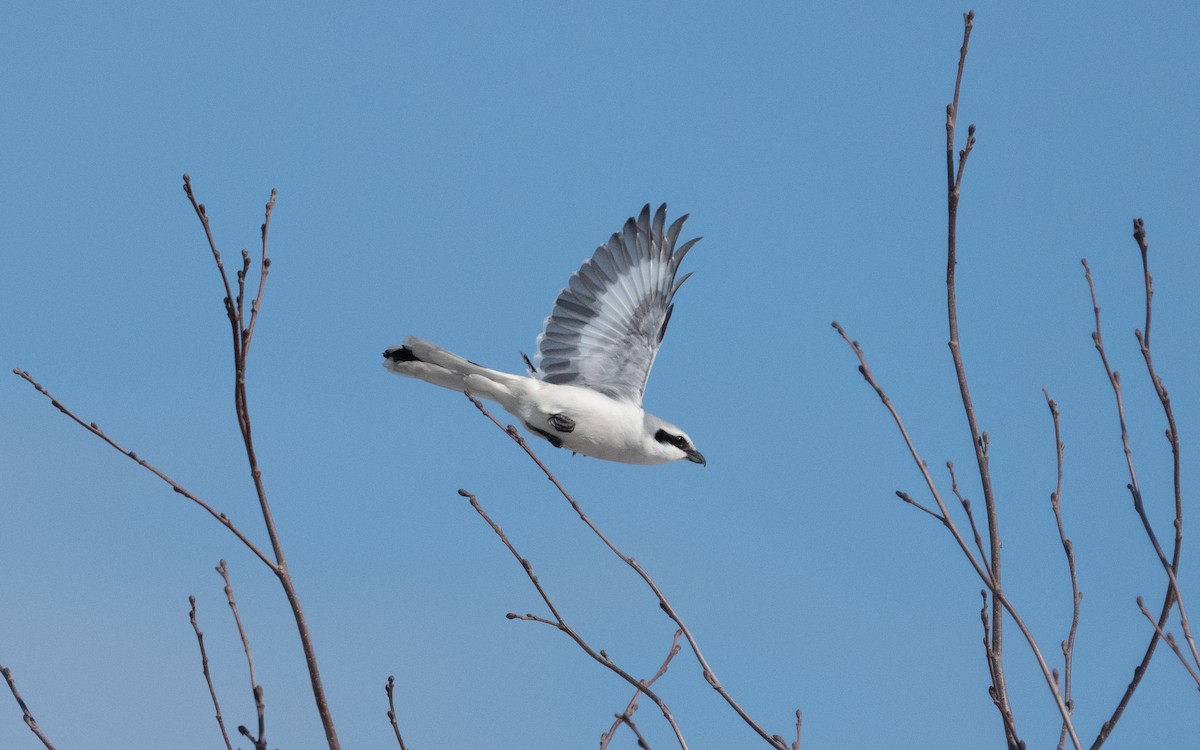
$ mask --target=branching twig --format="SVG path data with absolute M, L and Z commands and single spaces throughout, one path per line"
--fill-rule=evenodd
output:
M 0 665 L 0 673 L 6 681 L 13 696 L 22 712 L 24 721 L 27 726 L 48 750 L 55 750 L 53 745 L 41 729 L 38 723 L 29 710 L 17 687 L 14 679 L 9 668 Z
M 623 712 L 619 714 L 609 729 L 601 735 L 600 750 L 606 750 L 612 739 L 625 717 L 631 718 L 637 712 L 638 700 L 642 692 L 640 687 L 634 694 Z M 677 630 L 673 638 L 672 645 L 666 657 L 660 667 L 652 677 L 642 683 L 646 686 L 652 685 L 665 674 L 671 661 L 680 651 L 679 641 L 683 630 Z
M 1065 445 L 1061 439 L 1060 416 L 1057 403 L 1049 397 L 1047 390 L 1043 387 L 1043 393 L 1052 417 L 1056 450 L 1056 486 L 1050 497 L 1057 528 L 1067 561 L 1072 593 L 1072 618 L 1068 636 L 1061 644 L 1064 660 L 1063 685 L 1063 697 L 1069 711 L 1073 712 L 1075 706 L 1072 697 L 1072 681 L 1074 644 L 1079 622 L 1080 605 L 1082 594 L 1079 590 L 1072 542 L 1066 535 L 1061 508 L 1063 469 L 1063 460 Z M 1058 748 L 1062 750 L 1066 740 L 1067 729 L 1065 723 L 1060 733 Z
M 530 614 L 522 615 L 510 612 L 505 616 L 509 619 L 523 620 L 540 622 L 554 627 L 569 637 L 586 653 L 596 661 L 609 669 L 654 701 L 672 728 L 682 750 L 687 750 L 687 745 L 673 715 L 662 698 L 649 688 L 645 682 L 639 681 L 616 664 L 603 650 L 597 652 L 572 628 L 566 622 L 541 584 L 529 560 L 522 557 L 498 524 L 494 522 L 482 507 L 475 495 L 461 488 L 457 494 L 468 499 L 471 505 L 521 565 L 540 596 L 553 615 L 553 620 Z
M 85 429 L 156 476 L 171 487 L 173 491 L 191 501 L 203 509 L 232 533 L 257 557 L 268 567 L 275 571 L 275 565 L 224 513 L 219 512 L 134 452 L 123 447 L 110 437 L 94 422 L 86 422 L 58 400 L 26 371 L 14 368 L 13 373 L 26 381 L 39 393 L 46 397 L 55 408 Z
M 1166 642 L 1188 673 L 1197 684 L 1198 689 L 1200 689 L 1200 676 L 1178 646 L 1173 635 L 1164 631 L 1145 606 L 1143 598 L 1139 596 L 1136 600 L 1139 609 L 1151 624 L 1161 639 Z
M 1100 312 L 1095 286 L 1088 263 L 1084 258 L 1082 263 L 1093 309 L 1095 328 L 1092 334 L 1093 342 L 1114 393 L 1123 451 L 1130 479 L 1128 487 L 1134 500 L 1134 505 L 1170 579 L 1159 616 L 1141 662 L 1135 667 L 1133 676 L 1109 719 L 1104 723 L 1090 750 L 1098 750 L 1109 737 L 1138 687 L 1152 658 L 1177 596 L 1174 575 L 1179 569 L 1182 546 L 1182 504 L 1179 441 L 1169 397 L 1153 365 L 1147 333 L 1135 332 L 1145 360 L 1150 378 L 1158 394 L 1168 421 L 1167 438 L 1171 445 L 1173 456 L 1175 504 L 1175 537 L 1172 558 L 1168 563 L 1154 536 L 1141 501 L 1141 492 L 1133 462 L 1126 420 L 1119 372 L 1112 369 L 1103 343 Z M 1141 220 L 1134 220 L 1134 236 L 1142 252 L 1146 297 L 1146 331 L 1148 332 L 1151 320 L 1152 278 L 1149 271 L 1144 225 Z
M 202 663 L 202 669 L 215 711 L 215 717 L 222 735 L 227 750 L 232 750 L 232 746 L 224 723 L 221 708 L 212 681 L 204 641 L 204 635 L 198 626 L 196 614 L 196 596 L 189 596 L 190 609 L 189 614 L 189 619 L 195 633 L 199 647 Z
M 246 736 L 254 741 L 256 750 L 266 750 L 267 744 L 265 737 L 265 705 L 263 701 L 263 689 L 258 683 L 255 676 L 255 670 L 248 638 L 242 622 L 228 573 L 226 562 L 222 559 L 216 569 L 224 582 L 224 592 L 235 621 L 239 636 L 243 646 L 248 668 L 249 678 L 256 707 L 258 731 L 256 737 L 252 737 L 244 726 L 239 726 L 239 731 Z
M 786 743 L 776 735 L 770 735 L 741 707 L 721 683 L 703 655 L 696 640 L 690 630 L 658 586 L 645 570 L 634 558 L 623 553 L 595 524 L 584 512 L 579 504 L 529 446 L 514 426 L 505 427 L 482 404 L 469 393 L 465 393 L 480 412 L 505 433 L 530 457 L 567 501 L 578 516 L 601 540 L 610 550 L 637 573 L 657 597 L 660 607 L 683 633 L 700 665 L 705 679 L 742 719 L 750 727 L 763 739 L 779 750 L 786 750 Z
M 907 502 L 920 508 L 935 518 L 948 530 L 974 570 L 993 596 L 1010 615 L 1030 647 L 1068 729 L 1074 748 L 1082 749 L 1053 672 L 1047 664 L 1033 635 L 1000 588 L 993 585 L 989 569 L 975 555 L 950 515 L 924 460 L 920 456 L 898 412 L 868 366 L 861 346 L 849 337 L 843 328 L 835 321 L 832 325 L 852 349 L 859 361 L 858 369 L 870 387 L 874 389 L 891 415 L 940 512 L 935 512 L 922 507 L 906 493 L 898 491 L 897 495 Z M 994 639 L 989 639 L 987 646 L 989 652 Z M 994 620 L 990 628 L 994 630 Z M 1006 715 L 1002 712 L 1002 721 Z
M 397 723 L 397 718 L 394 705 L 394 675 L 389 675 L 385 688 L 388 701 L 388 710 L 387 715 L 398 743 L 401 750 L 407 750 L 406 746 Z

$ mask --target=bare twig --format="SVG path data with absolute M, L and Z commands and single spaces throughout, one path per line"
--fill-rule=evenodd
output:
M 270 199 L 265 206 L 264 221 L 261 227 L 262 249 L 260 276 L 257 295 L 251 304 L 251 316 L 248 324 L 243 317 L 244 310 L 234 301 L 228 278 L 213 236 L 206 208 L 196 200 L 188 174 L 183 174 L 184 190 L 202 225 L 225 290 L 224 306 L 231 325 L 233 346 L 235 411 L 242 437 L 249 468 L 275 560 L 272 569 L 280 582 L 294 617 L 304 652 L 314 698 L 330 750 L 340 750 L 340 745 L 320 675 L 311 634 L 295 586 L 288 569 L 283 548 L 268 500 L 253 441 L 246 385 L 247 358 L 271 263 L 267 248 L 269 224 L 275 204 L 276 191 L 272 190 Z M 242 263 L 247 264 L 248 254 L 244 254 Z
M 274 571 L 275 565 L 224 513 L 218 511 L 134 452 L 123 447 L 110 437 L 94 422 L 86 422 L 62 403 L 38 382 L 26 371 L 14 368 L 13 373 L 26 381 L 39 393 L 46 397 L 55 408 L 85 429 L 169 485 L 175 492 L 191 501 L 203 509 L 232 533 L 257 557 L 266 565 Z
M 1141 500 L 1141 492 L 1133 462 L 1126 420 L 1119 372 L 1112 369 L 1103 343 L 1100 312 L 1094 281 L 1087 261 L 1083 258 L 1082 263 L 1093 309 L 1095 328 L 1092 334 L 1093 342 L 1114 393 L 1123 451 L 1130 479 L 1128 487 L 1134 499 L 1134 505 L 1170 579 L 1156 625 L 1141 661 L 1134 669 L 1133 676 L 1109 719 L 1103 723 L 1100 731 L 1091 746 L 1091 750 L 1098 750 L 1109 737 L 1138 687 L 1154 654 L 1177 596 L 1174 575 L 1179 569 L 1182 546 L 1182 505 L 1179 439 L 1168 394 L 1153 366 L 1148 335 L 1141 332 L 1135 332 L 1152 382 L 1158 394 L 1168 421 L 1167 437 L 1172 449 L 1175 502 L 1175 538 L 1171 561 L 1167 563 L 1149 524 Z M 1139 219 L 1134 221 L 1134 236 L 1142 252 L 1147 305 L 1145 330 L 1149 331 L 1153 286 L 1149 270 L 1144 225 Z
M 946 465 L 950 475 L 951 481 L 951 491 L 960 502 L 967 517 L 972 533 L 976 547 L 980 555 L 981 560 L 987 559 L 988 556 L 984 550 L 982 539 L 975 520 L 970 501 L 961 494 L 958 487 L 954 470 L 953 462 L 947 460 Z
M 655 582 L 645 570 L 634 558 L 623 553 L 584 512 L 579 504 L 533 451 L 514 426 L 505 427 L 482 404 L 469 393 L 464 392 L 480 412 L 505 433 L 530 457 L 567 501 L 578 516 L 601 540 L 611 551 L 638 574 L 656 596 L 660 607 L 682 632 L 702 669 L 705 680 L 748 725 L 763 739 L 780 750 L 786 750 L 786 743 L 767 733 L 736 701 L 719 680 L 702 653 L 696 640 L 690 630 Z
M 44 733 L 30 711 L 19 691 L 9 668 L 0 665 L 0 673 L 6 681 L 13 696 L 22 712 L 24 721 L 27 726 L 48 750 L 56 750 Z
M 482 507 L 475 495 L 461 488 L 457 494 L 468 499 L 474 509 L 499 538 L 504 545 L 520 564 L 553 616 L 553 620 L 530 614 L 520 615 L 510 612 L 505 616 L 509 619 L 534 621 L 546 624 L 559 630 L 570 638 L 588 655 L 596 661 L 609 669 L 654 701 L 671 727 L 682 750 L 687 750 L 687 745 L 673 715 L 662 698 L 648 687 L 648 683 L 638 680 L 617 665 L 603 650 L 597 652 L 572 628 L 566 622 L 541 584 L 529 560 L 523 558 L 498 524 L 494 522 Z
M 960 343 L 957 306 L 955 273 L 957 261 L 957 216 L 965 165 L 975 143 L 975 125 L 969 125 L 966 146 L 958 153 L 957 170 L 955 156 L 955 132 L 958 115 L 960 90 L 974 18 L 974 11 L 964 14 L 964 34 L 959 59 L 952 103 L 947 106 L 946 128 L 947 188 L 947 269 L 946 273 L 949 346 L 975 453 L 984 497 L 990 552 L 989 570 L 997 588 L 1001 586 L 1001 547 L 995 496 L 991 480 L 986 435 L 979 428 L 967 380 Z M 993 683 L 1002 717 L 1012 713 L 1006 686 L 1003 668 L 1003 611 L 999 601 L 993 600 L 991 641 L 988 652 L 996 658 Z M 1007 731 L 1011 721 L 1004 720 L 1009 747 L 1017 745 L 1017 737 Z
M 388 710 L 387 715 L 397 741 L 401 750 L 407 750 L 406 746 L 398 726 L 394 703 L 394 675 L 389 675 L 385 688 L 388 701 Z
M 606 750 L 612 739 L 625 717 L 631 718 L 637 712 L 638 700 L 643 691 L 639 688 L 634 694 L 623 712 L 619 714 L 609 729 L 601 735 L 600 750 Z M 679 641 L 683 630 L 677 630 L 673 638 L 671 647 L 668 654 L 659 668 L 653 676 L 647 680 L 643 681 L 643 685 L 648 686 L 653 684 L 666 673 L 671 661 L 680 651 Z
M 1067 561 L 1072 593 L 1072 618 L 1067 639 L 1062 642 L 1061 646 L 1064 658 L 1063 685 L 1063 697 L 1069 711 L 1073 712 L 1075 706 L 1071 696 L 1072 682 L 1074 645 L 1078 627 L 1082 594 L 1079 589 L 1072 541 L 1066 536 L 1061 508 L 1063 469 L 1063 460 L 1065 445 L 1061 439 L 1060 416 L 1057 404 L 1050 396 L 1044 387 L 1043 393 L 1052 417 L 1056 450 L 1056 486 L 1050 497 L 1057 528 Z M 1062 750 L 1066 742 L 1067 729 L 1065 723 L 1060 732 L 1058 748 Z
M 1188 660 L 1181 650 L 1172 634 L 1165 632 L 1145 606 L 1143 598 L 1139 596 L 1136 600 L 1139 609 L 1151 624 L 1158 634 L 1160 638 L 1166 642 L 1196 684 L 1200 690 L 1200 675 Z
M 255 670 L 248 637 L 242 622 L 229 576 L 225 560 L 221 559 L 215 569 L 224 581 L 224 591 L 242 643 L 248 667 L 249 678 L 256 707 L 258 731 L 256 737 L 252 737 L 244 727 L 239 727 L 239 731 L 254 741 L 256 750 L 265 750 L 267 745 L 265 738 L 265 705 L 263 701 L 263 691 L 255 676 Z
M 650 746 L 639 730 L 631 715 L 626 713 L 616 715 L 617 722 L 626 724 L 634 734 L 637 740 L 637 746 L 643 750 L 651 750 Z
M 801 742 L 802 714 L 801 710 L 797 709 L 795 713 L 796 719 L 796 739 L 791 746 L 791 750 L 800 750 Z
M 196 596 L 189 596 L 190 609 L 189 614 L 189 619 L 196 636 L 202 660 L 202 669 L 215 711 L 215 717 L 227 750 L 232 750 L 232 746 L 224 723 L 219 701 L 214 688 L 210 672 L 204 641 L 204 635 L 198 626 L 196 612 Z
M 996 654 L 992 651 L 990 637 L 991 627 L 988 615 L 989 603 L 989 598 L 987 589 L 982 589 L 980 592 L 983 603 L 980 612 L 982 631 L 982 643 L 985 653 L 985 660 L 988 666 L 990 678 L 992 682 L 988 690 L 988 694 L 1000 714 L 1005 727 L 1006 736 L 1017 737 L 1013 715 L 1001 701 L 995 686 L 996 674 L 999 664 Z M 1024 743 L 1017 739 L 1018 747 L 1024 747 Z
M 970 564 L 992 595 L 1010 615 L 1028 644 L 1040 668 L 1061 715 L 1068 726 L 1068 733 L 1075 748 L 1081 750 L 1080 742 L 1071 722 L 1070 715 L 1059 689 L 1056 677 L 1046 662 L 1034 637 L 1022 618 L 999 587 L 993 584 L 989 568 L 974 553 L 950 515 L 925 461 L 920 456 L 898 412 L 868 366 L 861 346 L 849 337 L 843 328 L 835 321 L 832 325 L 852 349 L 859 361 L 858 369 L 870 387 L 874 389 L 891 415 L 940 512 L 934 512 L 918 505 L 907 493 L 897 492 L 898 496 L 937 519 L 949 531 Z M 989 669 L 991 644 L 995 640 L 990 638 L 987 647 L 989 651 Z M 994 620 L 990 628 L 994 629 Z M 1005 716 L 1002 712 L 1002 722 Z

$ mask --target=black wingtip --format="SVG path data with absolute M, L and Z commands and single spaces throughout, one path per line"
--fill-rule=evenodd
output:
M 387 349 L 383 354 L 385 359 L 395 362 L 405 362 L 422 361 L 406 346 L 400 346 Z

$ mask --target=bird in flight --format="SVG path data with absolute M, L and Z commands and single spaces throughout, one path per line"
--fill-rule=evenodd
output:
M 682 259 L 700 238 L 690 240 L 675 248 L 686 214 L 665 228 L 666 204 L 660 205 L 652 220 L 648 203 L 636 219 L 632 217 L 571 276 L 568 287 L 561 291 L 538 339 L 533 363 L 523 354 L 530 377 L 499 372 L 479 365 L 421 339 L 407 336 L 403 344 L 384 350 L 384 367 L 394 373 L 497 402 L 527 428 L 554 446 L 604 460 L 643 465 L 661 464 L 681 459 L 704 465 L 706 461 L 683 430 L 645 411 L 642 404 L 646 382 L 672 315 L 674 294 L 691 274 L 675 279 Z

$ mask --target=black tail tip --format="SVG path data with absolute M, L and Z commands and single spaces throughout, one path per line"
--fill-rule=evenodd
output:
M 386 359 L 395 362 L 405 362 L 420 361 L 411 350 L 406 346 L 401 346 L 388 349 L 384 351 L 383 356 Z

